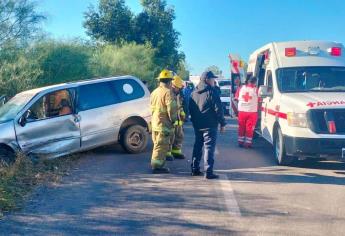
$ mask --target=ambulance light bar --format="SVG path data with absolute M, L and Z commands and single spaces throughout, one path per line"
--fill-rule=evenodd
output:
M 292 57 L 296 56 L 296 48 L 285 48 L 285 56 L 288 57 Z
M 335 56 L 341 56 L 342 51 L 341 47 L 333 47 L 329 49 L 328 48 L 328 53 L 329 51 L 330 55 Z
M 309 47 L 308 50 L 308 54 L 311 55 L 318 55 L 320 52 L 320 47 Z

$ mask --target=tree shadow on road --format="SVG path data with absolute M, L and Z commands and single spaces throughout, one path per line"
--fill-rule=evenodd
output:
M 0 229 L 6 234 L 37 234 L 41 235 L 64 234 L 70 234 L 125 235 L 169 235 L 173 234 L 186 235 L 194 235 L 199 234 L 210 235 L 215 233 L 219 235 L 231 235 L 235 232 L 223 225 L 224 220 L 219 221 L 213 220 L 223 213 L 217 204 L 210 204 L 213 200 L 214 196 L 205 181 L 194 180 L 186 180 L 180 176 L 169 175 L 155 176 L 144 174 L 127 174 L 116 173 L 97 173 L 82 174 L 74 179 L 68 179 L 54 189 L 47 189 L 37 196 L 37 201 L 30 204 L 24 212 L 13 215 L 5 221 L 0 223 Z M 187 186 L 193 185 L 193 190 Z
M 344 170 L 345 172 L 345 162 L 337 161 L 332 161 L 318 160 L 314 160 L 310 159 L 308 160 L 298 161 L 294 162 L 292 166 L 294 167 L 310 169 L 331 170 Z
M 336 161 L 326 161 L 323 159 L 310 158 L 312 159 L 301 160 L 297 160 L 290 164 L 289 167 L 302 168 L 306 169 L 333 170 L 345 170 L 345 162 L 341 161 L 342 160 Z M 273 153 L 273 149 L 271 145 L 267 141 L 262 138 L 258 138 L 254 144 L 254 148 L 249 150 L 243 150 L 249 155 L 255 152 L 256 155 L 260 157 L 262 163 L 262 156 L 265 160 L 261 166 L 258 163 L 257 167 L 278 166 Z M 252 168 L 250 163 L 247 168 Z M 253 161 L 255 164 L 256 162 L 254 159 Z M 284 168 L 284 166 L 281 167 Z
M 269 171 L 268 170 L 258 171 L 252 170 L 248 171 L 245 170 L 237 172 L 229 172 L 229 178 L 234 181 L 241 181 L 260 182 L 283 183 L 300 183 L 315 184 L 338 185 L 345 185 L 345 177 L 341 176 L 331 175 L 327 175 L 314 172 L 315 173 L 304 171 L 300 173 L 292 173 L 287 170 L 285 173 L 280 172 L 274 173 L 271 173 L 276 171 L 275 170 Z

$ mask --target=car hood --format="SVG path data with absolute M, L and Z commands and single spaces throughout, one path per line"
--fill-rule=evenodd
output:
M 9 125 L 12 129 L 13 127 L 13 120 L 7 120 L 9 121 L 1 122 L 0 123 L 0 137 L 1 135 L 3 130 L 7 129 Z
M 282 103 L 285 103 L 289 107 L 293 108 L 295 112 L 301 111 L 305 111 L 311 109 L 318 109 L 341 108 L 345 108 L 345 93 L 341 92 L 305 92 L 303 93 L 293 93 L 283 94 L 281 98 Z
M 5 144 L 11 146 L 15 143 L 16 139 L 14 125 L 13 120 L 9 121 L 3 123 L 0 123 L 0 143 Z

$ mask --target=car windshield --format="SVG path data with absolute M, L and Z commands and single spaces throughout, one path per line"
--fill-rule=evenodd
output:
M 11 99 L 6 103 L 2 106 L 0 108 L 0 123 L 3 123 L 10 120 L 14 119 L 15 117 L 22 108 L 34 97 L 35 93 L 31 93 L 26 92 L 18 94 L 16 96 Z
M 321 92 L 341 92 L 345 91 L 345 67 L 297 67 L 293 68 L 286 68 L 278 69 L 277 72 L 278 87 L 281 92 L 312 92 L 316 91 Z
M 225 80 L 223 81 L 218 81 L 218 83 L 220 87 L 223 86 L 230 86 L 231 85 L 231 81 L 229 80 Z
M 219 96 L 224 97 L 230 97 L 230 88 L 221 88 L 221 95 Z

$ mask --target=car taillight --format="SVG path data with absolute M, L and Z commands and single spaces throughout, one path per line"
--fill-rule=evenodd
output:
M 331 55 L 334 56 L 341 56 L 341 47 L 331 47 L 333 48 L 329 48 L 331 49 L 329 50 Z
M 296 56 L 296 48 L 285 48 L 285 56 L 288 57 L 292 57 Z

